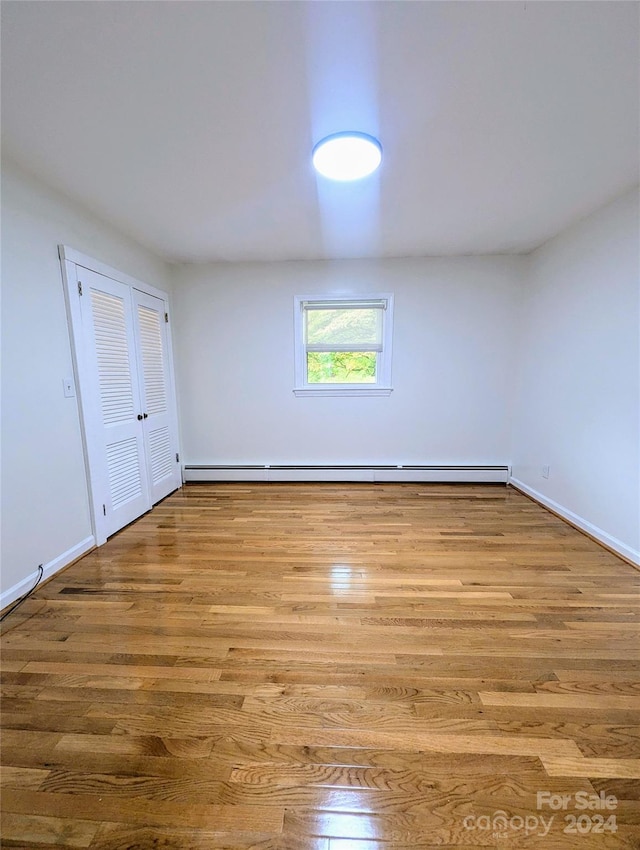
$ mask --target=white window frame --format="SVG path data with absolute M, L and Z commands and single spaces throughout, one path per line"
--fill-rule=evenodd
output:
M 319 396 L 389 396 L 393 389 L 391 383 L 393 316 L 393 295 L 389 293 L 375 293 L 373 294 L 327 296 L 329 295 L 295 296 L 294 302 L 295 387 L 293 391 L 296 397 Z M 382 349 L 377 359 L 376 383 L 316 383 L 310 384 L 307 380 L 307 350 L 304 337 L 304 310 L 309 303 L 322 307 L 338 306 L 342 303 L 366 305 L 377 301 L 384 302 L 382 317 Z

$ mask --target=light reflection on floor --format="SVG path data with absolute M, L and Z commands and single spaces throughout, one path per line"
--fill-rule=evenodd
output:
M 350 567 L 346 565 L 333 565 L 331 568 L 331 587 L 334 592 L 337 592 L 351 589 L 352 583 L 352 572 Z
M 332 843 L 338 835 L 341 840 L 340 847 L 346 850 L 349 846 L 350 840 L 354 841 L 365 839 L 373 840 L 383 838 L 378 828 L 378 819 L 365 813 L 330 811 L 317 811 L 313 829 L 319 835 L 332 837 Z

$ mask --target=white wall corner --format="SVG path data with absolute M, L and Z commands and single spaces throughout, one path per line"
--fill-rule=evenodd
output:
M 92 534 L 70 548 L 43 566 L 43 574 L 41 584 L 48 579 L 95 547 L 95 539 Z M 16 584 L 0 593 L 0 611 L 13 603 L 33 587 L 38 577 L 38 569 Z
M 635 549 L 622 541 L 616 538 L 572 511 L 519 480 L 510 476 L 508 483 L 540 504 L 546 507 L 578 529 L 584 532 L 632 563 L 640 567 L 640 550 Z

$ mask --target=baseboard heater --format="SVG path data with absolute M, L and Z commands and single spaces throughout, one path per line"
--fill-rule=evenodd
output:
M 315 482 L 427 482 L 506 483 L 509 478 L 509 465 L 288 465 L 184 465 L 184 482 Z

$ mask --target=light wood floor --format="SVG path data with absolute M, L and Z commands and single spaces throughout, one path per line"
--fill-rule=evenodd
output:
M 433 847 L 640 848 L 639 573 L 523 496 L 501 485 L 302 485 L 190 485 L 43 587 L 6 621 L 3 648 L 3 847 L 180 848 L 287 850 L 411 850 Z M 617 798 L 611 809 L 580 809 L 581 792 Z M 538 793 L 565 796 L 565 810 L 548 808 L 561 797 L 536 798 Z

